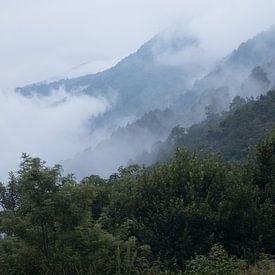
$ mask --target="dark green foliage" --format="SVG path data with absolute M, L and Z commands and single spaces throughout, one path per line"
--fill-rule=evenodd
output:
M 238 256 L 245 256 L 250 260 L 254 260 L 263 247 L 269 253 L 274 253 L 274 248 L 268 245 L 263 245 L 264 239 L 270 235 L 275 236 L 272 227 L 274 220 L 270 215 L 274 215 L 273 202 L 268 202 L 272 197 L 268 194 L 263 202 L 259 201 L 260 192 L 258 186 L 254 181 L 255 176 L 250 173 L 255 170 L 254 163 L 241 166 L 227 163 L 211 155 L 204 160 L 184 150 L 178 150 L 172 161 L 166 164 L 157 164 L 147 169 L 141 168 L 132 170 L 128 167 L 115 176 L 116 185 L 112 192 L 111 204 L 107 208 L 102 221 L 104 228 L 116 234 L 122 235 L 126 238 L 132 235 L 136 236 L 140 242 L 149 244 L 154 255 L 171 268 L 175 266 L 182 268 L 185 261 L 191 257 L 195 252 L 206 253 L 213 244 L 219 242 L 223 244 L 227 251 Z M 266 203 L 272 208 L 267 209 Z
M 123 241 L 102 230 L 100 225 L 93 219 L 99 216 L 104 201 L 98 199 L 103 197 L 99 189 L 104 185 L 104 181 L 97 177 L 86 178 L 79 185 L 70 177 L 62 177 L 60 166 L 49 168 L 38 158 L 33 159 L 23 154 L 23 160 L 17 176 L 12 173 L 7 187 L 1 186 L 0 201 L 2 205 L 0 231 L 5 234 L 0 242 L 0 274 L 114 274 L 117 269 L 135 268 L 136 262 L 146 263 L 145 258 L 139 258 L 138 252 L 142 254 L 142 247 L 137 251 L 136 243 L 131 239 Z M 118 268 L 117 258 L 118 248 L 120 257 L 135 257 L 127 262 L 123 261 Z
M 126 238 L 134 235 L 140 243 L 150 244 L 154 256 L 170 268 L 184 268 L 186 260 L 196 253 L 205 254 L 216 243 L 221 243 L 229 253 L 253 262 L 264 251 L 271 254 L 275 253 L 274 239 L 275 235 L 274 228 L 275 215 L 274 200 L 274 147 L 275 141 L 274 134 L 259 146 L 256 160 L 249 158 L 243 165 L 237 164 L 230 164 L 210 154 L 206 159 L 201 159 L 195 154 L 190 155 L 188 151 L 179 149 L 173 159 L 169 163 L 157 164 L 149 168 L 133 166 L 122 170 L 111 178 L 112 186 L 110 205 L 105 209 L 101 222 L 105 229 Z M 261 181 L 269 188 L 262 190 Z
M 135 165 L 119 169 L 117 173 L 104 180 L 97 176 L 90 176 L 78 183 L 71 177 L 62 177 L 60 166 L 48 167 L 41 160 L 24 155 L 19 172 L 11 175 L 8 184 L 0 187 L 0 202 L 3 208 L 0 217 L 0 230 L 3 234 L 0 243 L 0 274 L 239 274 L 245 274 L 260 260 L 257 269 L 262 270 L 262 255 L 275 255 L 275 199 L 274 185 L 275 132 L 274 132 L 258 146 L 256 156 L 249 156 L 242 164 L 227 162 L 213 154 L 203 158 L 185 149 L 177 149 L 173 158 L 168 162 L 154 165 L 148 168 Z M 268 260 L 264 266 L 272 271 L 272 256 L 267 256 Z

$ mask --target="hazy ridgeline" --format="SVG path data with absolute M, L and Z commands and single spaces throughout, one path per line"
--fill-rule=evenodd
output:
M 230 104 L 235 96 L 248 97 L 256 97 L 274 87 L 275 72 L 274 59 L 275 29 L 271 28 L 242 44 L 234 51 L 219 61 L 209 57 L 207 51 L 198 38 L 184 35 L 179 32 L 165 32 L 156 36 L 146 43 L 136 52 L 125 58 L 112 68 L 96 74 L 72 79 L 64 79 L 49 83 L 40 83 L 16 89 L 18 93 L 30 99 L 38 97 L 41 101 L 54 98 L 56 94 L 65 93 L 63 98 L 54 101 L 56 109 L 63 106 L 71 98 L 77 98 L 85 100 L 89 98 L 103 105 L 100 112 L 94 113 L 92 104 L 90 114 L 88 109 L 81 118 L 79 113 L 68 114 L 77 125 L 70 127 L 70 122 L 64 118 L 64 122 L 72 133 L 72 138 L 70 144 L 72 150 L 63 147 L 61 137 L 58 141 L 61 151 L 59 160 L 67 172 L 73 172 L 79 178 L 92 173 L 107 177 L 120 166 L 138 159 L 142 162 L 142 158 L 136 158 L 144 151 L 150 152 L 157 142 L 162 142 L 167 138 L 171 130 L 177 125 L 186 128 L 203 120 L 207 112 L 218 114 L 229 109 Z M 50 158 L 48 154 L 44 154 L 46 159 Z M 26 152 L 33 151 L 26 148 Z

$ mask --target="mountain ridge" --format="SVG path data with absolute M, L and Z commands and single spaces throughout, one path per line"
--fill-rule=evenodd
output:
M 143 45 L 139 50 L 120 62 L 118 67 L 123 68 L 124 78 L 129 73 L 133 79 L 143 69 L 139 77 L 146 77 L 137 85 L 129 80 L 126 86 L 130 85 L 131 89 L 124 89 L 125 93 L 118 91 L 120 97 L 119 102 L 110 112 L 94 119 L 91 125 L 105 125 L 109 130 L 114 121 L 132 115 L 133 119 L 123 128 L 112 128 L 110 137 L 99 143 L 93 150 L 88 149 L 69 161 L 71 167 L 79 168 L 78 164 L 82 158 L 86 160 L 87 166 L 81 177 L 92 172 L 103 175 L 99 163 L 104 167 L 104 176 L 113 172 L 118 166 L 127 164 L 130 159 L 135 159 L 135 154 L 139 154 L 155 143 L 166 139 L 173 127 L 179 124 L 185 128 L 201 121 L 206 118 L 206 112 L 218 114 L 229 109 L 230 103 L 237 94 L 243 97 L 257 96 L 265 93 L 275 85 L 275 54 L 272 50 L 275 43 L 275 27 L 266 31 L 243 43 L 235 50 L 224 58 L 205 76 L 195 81 L 192 89 L 186 89 L 182 86 L 176 87 L 180 82 L 170 82 L 155 70 L 153 74 L 148 73 L 148 67 L 143 65 L 148 63 L 151 69 L 157 64 L 152 51 L 152 46 L 158 38 L 151 40 Z M 179 68 L 165 64 L 164 68 L 170 71 L 169 79 L 173 80 L 176 68 L 176 77 L 180 77 L 180 72 L 185 71 Z M 142 93 L 139 92 L 141 87 L 145 82 L 154 88 L 152 92 L 143 87 Z M 167 104 L 171 114 L 165 122 L 165 111 Z M 192 49 L 192 45 L 198 45 L 195 40 L 191 39 L 187 43 Z M 139 67 L 131 68 L 131 71 L 124 69 L 136 63 L 136 59 Z M 107 75 L 114 71 L 117 67 L 113 67 L 108 71 Z M 115 90 L 104 91 L 110 94 L 115 94 Z M 165 89 L 158 90 L 164 81 Z M 117 80 L 124 81 L 125 79 L 118 76 Z M 155 130 L 153 125 L 159 125 L 159 129 Z M 181 43 L 175 41 L 175 47 Z M 142 106 L 141 110 L 137 111 L 138 106 Z M 119 152 L 121 157 L 115 158 Z M 168 92 L 175 89 L 176 93 Z M 98 78 L 99 83 L 104 80 Z M 144 114 L 152 112 L 150 116 Z M 108 170 L 107 163 L 111 164 Z M 167 93 L 169 98 L 164 98 Z M 169 49 L 173 52 L 173 46 Z M 165 102 L 164 106 L 160 102 Z M 143 59 L 139 60 L 142 55 Z

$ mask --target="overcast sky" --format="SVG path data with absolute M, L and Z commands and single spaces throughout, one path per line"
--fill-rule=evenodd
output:
M 89 62 L 89 66 L 84 67 L 83 73 L 99 71 L 115 62 L 120 58 L 135 50 L 143 43 L 155 34 L 164 29 L 171 28 L 177 28 L 199 35 L 210 50 L 220 56 L 230 51 L 242 41 L 267 28 L 274 23 L 275 0 L 149 0 L 0 0 L 0 87 L 14 87 L 54 77 L 68 71 L 82 63 Z

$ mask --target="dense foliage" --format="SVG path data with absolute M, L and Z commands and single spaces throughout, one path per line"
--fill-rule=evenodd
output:
M 122 169 L 105 181 L 97 176 L 90 176 L 77 183 L 72 176 L 62 177 L 60 166 L 48 167 L 39 159 L 24 155 L 18 174 L 11 174 L 7 186 L 1 185 L 0 200 L 2 208 L 0 219 L 0 229 L 2 236 L 0 243 L 0 274 L 159 274 L 165 271 L 190 274 L 230 274 L 247 270 L 247 264 L 253 265 L 264 256 L 267 264 L 259 265 L 258 269 L 267 268 L 275 251 L 275 131 L 270 136 L 259 145 L 255 157 L 248 157 L 243 164 L 229 163 L 211 154 L 206 158 L 200 158 L 195 154 L 191 154 L 185 149 L 178 149 L 170 162 L 154 165 L 148 168 L 133 165 Z

